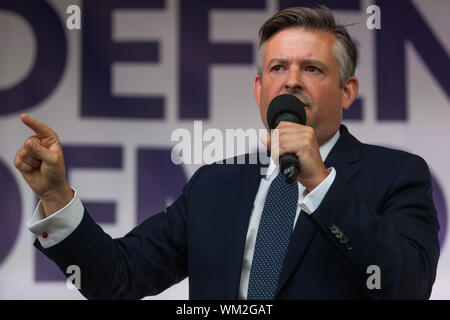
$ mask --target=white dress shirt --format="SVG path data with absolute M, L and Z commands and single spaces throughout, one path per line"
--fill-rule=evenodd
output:
M 79 225 L 83 216 L 84 208 L 77 194 L 76 190 L 74 190 L 74 198 L 63 208 L 46 218 L 44 214 L 41 202 L 39 202 L 32 217 L 27 223 L 28 229 L 35 234 L 43 248 L 48 248 L 59 243 L 69 236 Z M 246 300 L 251 266 L 258 228 L 265 201 L 270 184 L 277 175 L 279 171 L 279 167 L 271 160 L 266 176 L 261 179 L 260 185 L 256 195 L 247 233 L 238 298 Z M 329 173 L 326 179 L 312 191 L 306 194 L 305 189 L 299 182 L 298 186 L 299 194 L 298 206 L 293 226 L 294 228 L 301 209 L 308 214 L 312 214 L 318 207 L 328 191 L 334 180 L 336 172 L 333 168 L 328 168 Z M 320 147 L 320 152 L 323 162 L 341 135 L 338 131 L 330 140 Z
M 271 158 L 271 161 L 265 177 L 262 178 L 256 195 L 247 233 L 246 241 L 243 260 L 242 267 L 238 299 L 247 300 L 247 294 L 251 267 L 258 229 L 265 202 L 270 185 L 279 172 L 279 167 Z M 315 189 L 308 193 L 303 185 L 298 182 L 298 204 L 293 226 L 294 229 L 301 210 L 310 215 L 318 208 L 333 182 L 336 174 L 335 168 L 328 168 L 328 175 Z M 319 148 L 322 160 L 324 161 L 333 147 L 340 137 L 339 129 L 334 136 Z

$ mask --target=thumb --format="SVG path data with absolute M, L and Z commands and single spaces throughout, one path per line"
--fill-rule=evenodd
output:
M 278 164 L 280 154 L 279 143 L 279 129 L 275 129 L 273 130 L 272 130 L 270 135 L 267 136 L 267 145 L 268 149 L 271 153 L 271 156 L 275 163 L 275 164 L 279 165 Z
M 35 136 L 33 137 L 32 137 L 26 141 L 26 145 L 30 151 L 33 157 L 39 160 L 41 160 L 48 163 L 49 164 L 53 165 L 57 163 L 58 158 L 56 153 L 51 151 L 43 146 L 41 144 L 40 139 Z

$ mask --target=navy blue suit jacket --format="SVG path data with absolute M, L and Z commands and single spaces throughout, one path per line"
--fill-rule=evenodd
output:
M 430 173 L 424 159 L 408 153 L 361 143 L 349 133 L 345 126 L 341 126 L 341 137 L 331 151 L 325 163 L 327 167 L 335 167 L 337 176 L 318 209 L 311 216 L 301 212 L 291 238 L 278 284 L 276 299 L 428 299 L 435 279 L 439 254 L 438 223 L 432 197 Z M 151 216 L 121 239 L 112 239 L 94 222 L 86 211 L 80 224 L 73 233 L 60 243 L 44 250 L 36 239 L 35 245 L 64 271 L 70 265 L 79 265 L 81 270 L 81 292 L 86 298 L 113 299 L 136 299 L 156 294 L 189 276 L 189 295 L 191 299 L 237 299 L 247 230 L 253 204 L 261 178 L 261 164 L 237 165 L 214 164 L 200 168 L 185 186 L 181 196 L 164 212 Z M 381 289 L 368 289 L 367 281 L 373 272 L 367 273 L 367 268 L 372 265 L 380 266 Z

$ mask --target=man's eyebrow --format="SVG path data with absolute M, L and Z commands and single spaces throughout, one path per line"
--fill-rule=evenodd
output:
M 283 64 L 287 62 L 287 60 L 282 58 L 274 58 L 270 60 L 268 64 L 269 65 L 273 64 L 275 61 L 275 63 L 279 63 Z
M 301 64 L 304 65 L 308 65 L 313 64 L 311 65 L 316 65 L 324 70 L 328 70 L 328 69 L 325 63 L 321 62 L 320 60 L 314 59 L 303 59 L 302 61 L 301 59 Z
M 320 60 L 314 59 L 303 59 L 299 62 L 303 65 L 308 65 L 310 64 L 315 65 L 323 69 L 324 71 L 328 69 L 325 63 L 321 62 Z M 269 62 L 268 64 L 269 66 L 273 64 L 274 63 L 278 63 L 283 64 L 287 63 L 287 59 L 279 58 L 272 58 Z

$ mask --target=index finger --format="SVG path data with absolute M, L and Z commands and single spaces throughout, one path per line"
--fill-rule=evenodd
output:
M 56 133 L 51 129 L 43 123 L 33 118 L 27 114 L 21 114 L 20 118 L 22 122 L 35 132 L 37 136 L 41 139 L 44 139 L 50 137 L 56 137 Z

